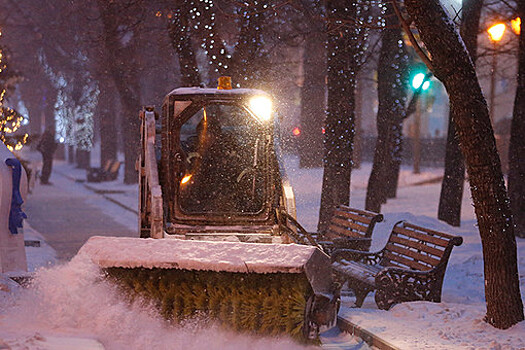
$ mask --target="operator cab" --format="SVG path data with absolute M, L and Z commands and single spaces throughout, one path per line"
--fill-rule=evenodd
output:
M 261 90 L 247 89 L 220 90 L 207 88 L 179 88 L 172 91 L 164 100 L 162 116 L 162 151 L 160 165 L 161 182 L 167 233 L 187 235 L 198 232 L 219 233 L 242 232 L 244 226 L 249 232 L 273 235 L 279 223 L 275 212 L 288 200 L 283 198 L 280 169 L 275 151 L 274 128 L 271 101 L 268 95 Z

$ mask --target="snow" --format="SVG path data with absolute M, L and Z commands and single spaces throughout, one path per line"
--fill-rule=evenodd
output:
M 310 246 L 294 244 L 268 244 L 225 242 L 206 242 L 189 240 L 169 239 L 162 240 L 154 239 L 143 239 L 123 237 L 104 237 L 96 236 L 89 239 L 79 252 L 78 256 L 86 255 L 100 267 L 117 267 L 132 268 L 136 267 L 153 268 L 173 268 L 180 269 L 237 272 L 272 273 L 282 272 L 289 273 L 300 273 L 317 248 Z
M 182 88 L 177 88 L 171 91 L 168 95 L 203 95 L 201 94 L 219 95 L 263 95 L 267 96 L 268 94 L 262 90 L 241 88 L 229 89 L 204 88 L 194 87 L 184 87 Z
M 441 303 L 413 302 L 396 305 L 388 311 L 378 310 L 372 293 L 368 295 L 362 308 L 352 308 L 354 297 L 344 297 L 339 315 L 353 323 L 377 335 L 391 345 L 405 349 L 525 349 L 525 322 L 521 322 L 507 330 L 498 330 L 483 321 L 486 311 L 484 291 L 483 258 L 480 237 L 467 183 L 463 197 L 461 227 L 453 227 L 436 219 L 441 185 L 441 181 L 437 181 L 443 174 L 443 168 L 424 168 L 421 174 L 415 175 L 410 167 L 403 167 L 401 172 L 397 199 L 390 199 L 382 209 L 385 219 L 376 225 L 373 236 L 371 251 L 377 251 L 385 245 L 392 227 L 398 220 L 406 220 L 412 223 L 440 231 L 462 236 L 464 241 L 462 245 L 453 249 L 445 276 Z M 294 158 L 288 162 L 288 174 L 296 192 L 298 212 L 298 219 L 309 231 L 315 231 L 317 223 L 321 187 L 322 169 L 299 169 Z M 365 162 L 360 169 L 353 170 L 350 206 L 364 208 L 367 181 L 371 170 L 371 164 Z M 525 300 L 525 239 L 517 238 L 518 262 L 522 300 Z
M 160 318 L 154 309 L 139 302 L 129 305 L 115 287 L 103 281 L 100 270 L 88 259 L 75 258 L 67 264 L 39 270 L 31 288 L 19 291 L 15 302 L 7 305 L 0 315 L 0 338 L 14 349 L 38 349 L 34 346 L 35 338 L 43 340 L 65 337 L 74 337 L 82 339 L 97 339 L 107 349 L 123 350 L 132 349 L 246 349 L 250 347 L 257 349 L 298 349 L 302 347 L 286 339 L 272 339 L 256 338 L 225 331 L 215 326 L 200 326 L 198 322 L 191 320 L 184 327 L 170 325 Z M 78 349 L 78 342 L 69 348 Z
M 112 286 L 102 281 L 100 271 L 89 260 L 77 257 L 68 264 L 48 267 L 53 264 L 52 250 L 42 242 L 42 248 L 27 247 L 28 261 L 37 273 L 33 288 L 23 290 L 12 285 L 5 287 L 0 278 L 0 346 L 4 342 L 14 349 L 35 348 L 27 344 L 35 344 L 35 337 L 50 339 L 73 336 L 100 341 L 106 349 L 143 349 L 147 348 L 168 349 L 293 349 L 302 347 L 286 339 L 272 339 L 249 336 L 226 331 L 213 326 L 204 326 L 192 321 L 182 327 L 167 324 L 158 317 L 153 309 L 141 304 L 127 305 Z M 465 243 L 453 249 L 445 277 L 441 303 L 417 302 L 398 304 L 388 311 L 378 310 L 371 293 L 361 309 L 351 308 L 353 297 L 345 295 L 340 315 L 397 347 L 404 349 L 525 349 L 525 321 L 505 330 L 497 330 L 483 321 L 486 310 L 484 292 L 483 263 L 481 244 L 469 192 L 466 185 L 462 209 L 462 224 L 458 229 L 436 220 L 442 168 L 422 169 L 422 174 L 414 175 L 408 166 L 402 169 L 397 199 L 390 199 L 383 209 L 385 220 L 377 225 L 373 237 L 372 250 L 380 249 L 385 244 L 392 226 L 401 219 L 423 226 L 463 237 Z M 322 169 L 299 169 L 297 157 L 286 157 L 288 175 L 296 192 L 299 221 L 309 230 L 315 231 L 318 215 L 322 175 Z M 364 163 L 360 169 L 352 170 L 351 206 L 364 208 L 367 181 L 370 173 L 370 164 Z M 130 194 L 130 188 L 116 183 L 96 184 L 106 190 L 117 188 L 125 193 L 107 193 L 103 195 L 120 200 L 136 201 L 136 192 Z M 522 299 L 525 295 L 525 240 L 517 238 L 518 258 Z M 25 226 L 26 237 L 38 237 L 38 233 Z M 57 163 L 56 170 L 78 171 Z M 109 212 L 116 211 L 114 203 L 105 201 Z M 101 201 L 93 200 L 93 204 L 101 205 Z

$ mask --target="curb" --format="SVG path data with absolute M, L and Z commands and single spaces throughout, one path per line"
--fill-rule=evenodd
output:
M 85 188 L 95 193 L 100 195 L 107 200 L 117 205 L 126 210 L 138 215 L 138 210 L 136 209 L 131 208 L 109 196 L 101 192 L 100 190 L 93 187 L 83 182 L 77 181 L 79 179 L 77 179 L 70 175 L 62 172 L 63 171 L 56 170 L 56 172 L 72 181 L 76 183 L 82 184 Z
M 337 321 L 337 325 L 342 332 L 348 333 L 361 339 L 370 346 L 372 346 L 381 350 L 401 350 L 384 340 L 380 338 L 376 335 L 366 330 L 355 324 L 350 321 L 338 316 Z

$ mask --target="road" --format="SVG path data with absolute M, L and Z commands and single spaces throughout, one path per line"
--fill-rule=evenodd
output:
M 80 183 L 75 182 L 61 173 L 54 171 L 51 178 L 53 185 L 47 186 L 37 184 L 28 198 L 24 208 L 28 216 L 29 224 L 44 236 L 46 242 L 56 250 L 59 261 L 66 261 L 71 259 L 88 238 L 95 235 L 108 236 L 128 236 L 137 237 L 137 216 L 130 212 L 110 202 L 102 196 L 87 189 Z

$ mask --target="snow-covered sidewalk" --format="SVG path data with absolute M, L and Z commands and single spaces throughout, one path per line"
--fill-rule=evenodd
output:
M 497 330 L 483 321 L 486 310 L 484 291 L 483 262 L 481 242 L 469 191 L 466 183 L 462 206 L 462 222 L 459 228 L 453 227 L 436 219 L 441 186 L 441 182 L 425 181 L 441 177 L 444 170 L 433 168 L 424 169 L 420 175 L 413 174 L 410 167 L 403 167 L 400 180 L 397 198 L 389 200 L 383 207 L 384 221 L 376 225 L 373 236 L 372 251 L 381 249 L 385 245 L 392 227 L 398 220 L 406 220 L 425 227 L 462 236 L 465 241 L 462 245 L 453 249 L 445 277 L 441 303 L 419 302 L 404 303 L 395 306 L 389 311 L 378 310 L 371 293 L 361 309 L 352 308 L 353 298 L 344 299 L 340 315 L 351 322 L 369 331 L 388 343 L 402 349 L 525 349 L 525 321 L 506 330 Z M 290 178 L 296 192 L 298 207 L 298 219 L 309 230 L 315 231 L 317 223 L 322 179 L 322 169 L 299 169 L 295 159 L 291 158 L 287 162 Z M 363 208 L 366 194 L 366 186 L 372 165 L 364 163 L 362 168 L 352 171 L 351 207 Z M 525 239 L 517 238 L 519 271 L 522 300 L 525 300 Z M 424 185 L 416 185 L 423 182 L 429 182 Z

